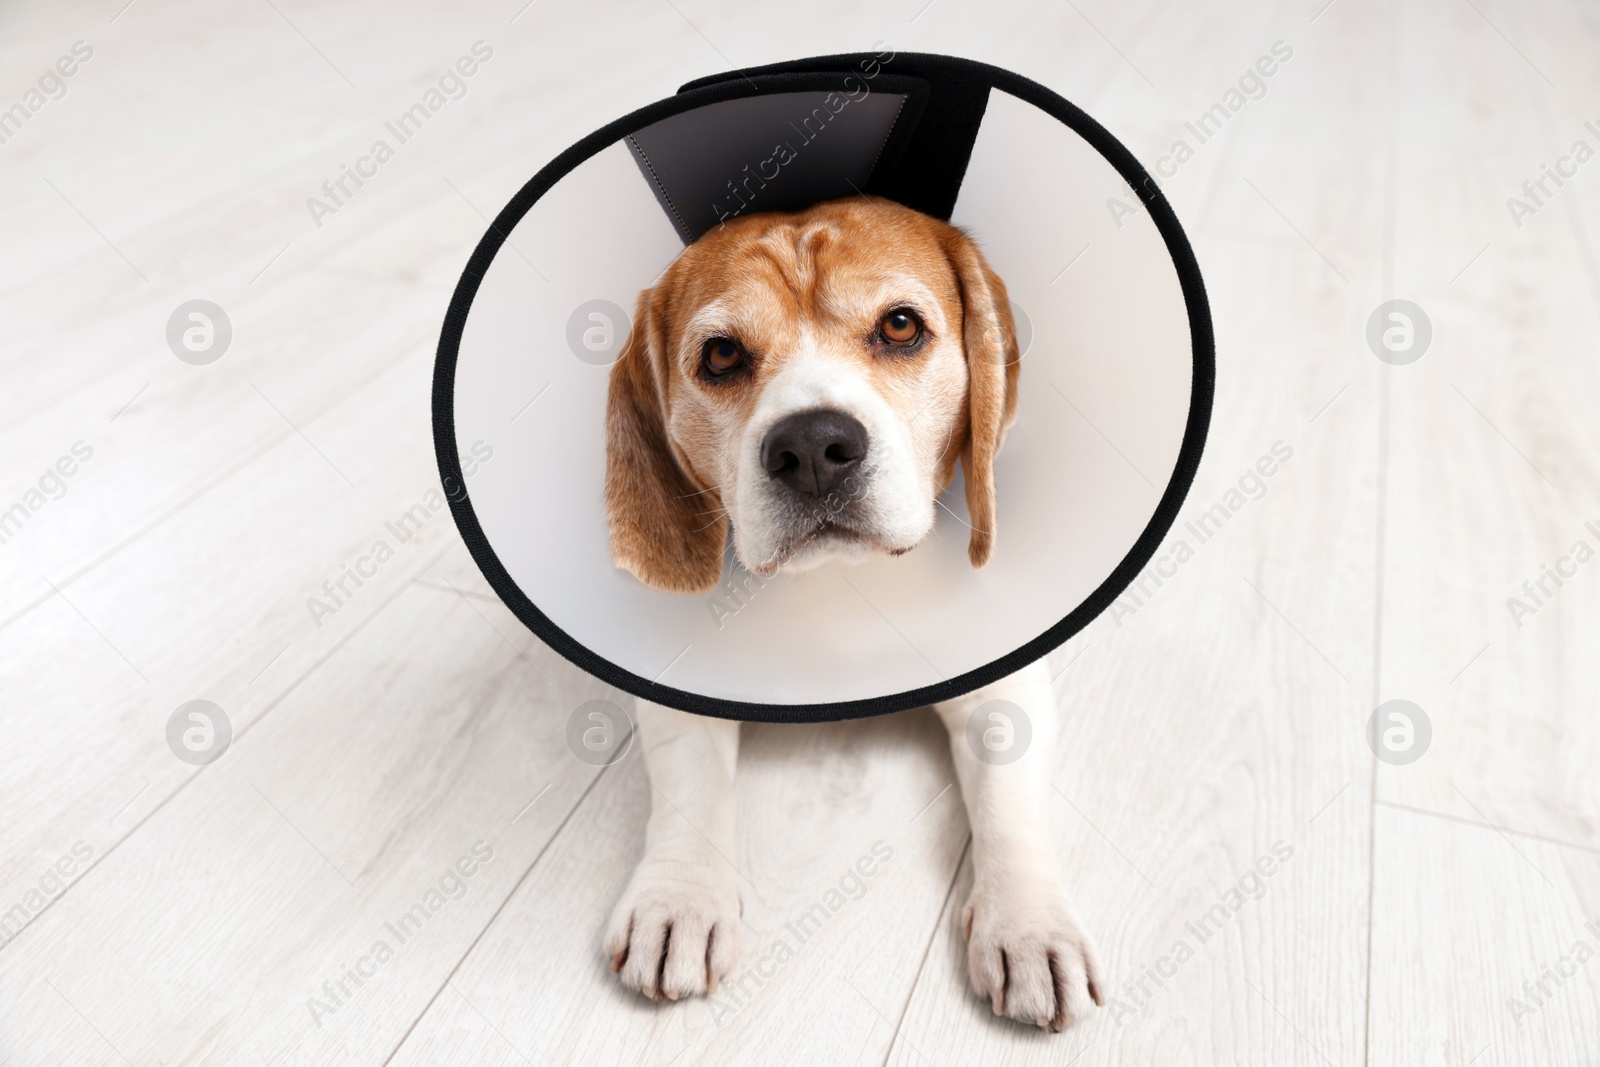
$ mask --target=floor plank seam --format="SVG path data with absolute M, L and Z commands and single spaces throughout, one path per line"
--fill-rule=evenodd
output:
M 602 766 L 524 871 L 445 977 L 433 994 L 412 1021 L 389 1054 L 380 1062 L 379 1067 L 388 1067 L 395 1056 L 405 1045 L 417 1026 L 427 1015 L 445 988 L 449 987 L 453 979 L 504 910 L 516 896 L 524 883 L 554 845 L 558 841 L 575 814 L 582 808 L 596 786 L 614 764 Z M 513 1048 L 521 1058 L 522 1052 Z
M 187 497 L 153 519 L 135 532 L 71 574 L 58 585 L 65 589 L 175 517 L 246 468 L 297 435 L 298 430 L 291 430 L 245 456 Z M 402 355 L 397 361 L 383 364 L 375 373 L 359 382 L 345 395 L 338 397 L 308 418 L 302 420 L 304 425 L 310 425 L 330 413 L 341 404 L 355 397 L 386 374 L 399 368 L 409 357 Z M 41 596 L 0 623 L 2 631 L 54 597 L 54 592 Z M 432 355 L 424 350 L 423 355 Z
M 498 605 L 502 603 L 497 597 L 486 595 L 470 590 L 456 589 L 446 585 L 441 585 L 422 578 L 412 580 L 414 585 L 454 596 L 458 595 L 476 600 L 483 603 Z
M 148 522 L 142 527 L 69 575 L 57 584 L 64 590 L 147 535 L 247 467 L 271 452 L 294 435 L 292 431 L 272 440 L 262 447 L 247 455 L 189 496 Z M 53 598 L 56 593 L 43 594 L 0 623 L 1 632 Z
M 65 885 L 7 941 L 0 945 L 0 954 L 16 943 L 26 929 L 30 928 L 73 889 L 86 881 L 89 874 L 118 849 L 131 840 L 149 821 L 211 766 L 206 764 L 184 779 L 121 837 L 109 845 L 82 873 Z M 248 734 L 315 672 L 384 611 L 409 588 L 409 584 L 403 585 L 382 602 L 324 655 L 310 666 L 239 731 L 230 744 L 235 745 Z M 442 557 L 447 549 L 442 549 L 426 566 L 432 566 Z
M 1375 504 L 1374 588 L 1371 681 L 1369 689 L 1369 705 L 1376 708 L 1382 700 L 1383 666 L 1383 631 L 1386 554 L 1388 532 L 1387 517 L 1391 404 L 1390 378 L 1380 372 L 1378 388 L 1378 430 Z M 1396 269 L 1397 148 L 1398 95 L 1400 10 L 1398 4 L 1388 10 L 1394 24 L 1389 35 L 1387 111 L 1388 120 L 1384 128 L 1383 230 L 1380 269 L 1381 294 L 1386 298 L 1393 289 Z M 1368 864 L 1362 1040 L 1364 1067 L 1371 1067 L 1372 1023 L 1372 993 L 1377 850 L 1376 841 L 1377 758 L 1375 751 L 1367 761 L 1369 777 L 1367 839 Z
M 908 1011 L 918 989 L 929 956 L 949 912 L 962 867 L 971 849 L 972 838 L 969 830 L 961 852 L 955 864 L 945 897 L 930 933 L 921 958 L 909 984 L 904 1001 L 897 1016 L 895 1026 L 888 1045 L 882 1067 L 887 1067 Z
M 1529 840 L 1564 848 L 1600 855 L 1600 845 L 1591 845 L 1524 830 L 1515 829 L 1509 826 L 1498 826 L 1484 821 L 1386 800 L 1380 798 L 1375 803 L 1380 806 L 1417 815 L 1465 825 L 1484 830 L 1512 835 Z

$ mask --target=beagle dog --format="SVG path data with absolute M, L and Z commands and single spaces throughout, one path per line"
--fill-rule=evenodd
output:
M 961 464 L 971 525 L 969 562 L 982 568 L 996 550 L 995 457 L 1015 413 L 1020 364 L 1006 288 L 972 240 L 957 228 L 882 198 L 861 196 L 821 204 L 799 213 L 755 213 L 725 222 L 688 247 L 638 302 L 633 333 L 611 373 L 608 398 L 606 499 L 611 551 L 617 564 L 651 587 L 677 593 L 705 593 L 720 583 L 728 536 L 742 565 L 759 575 L 912 550 L 934 527 L 936 500 Z M 971 986 L 998 1014 L 1053 1030 L 1064 1029 L 1102 1000 L 1094 949 L 1063 894 L 1048 832 L 1049 777 L 1057 713 L 1046 666 L 1041 660 L 1003 681 L 935 708 L 946 726 L 971 829 L 974 885 L 961 913 Z M 636 723 L 654 794 L 644 854 L 608 925 L 603 946 L 622 982 L 653 999 L 710 993 L 736 962 L 742 919 L 734 854 L 734 781 L 739 724 L 639 702 Z M 1005 766 L 979 760 L 966 740 L 967 720 L 980 705 L 1000 698 L 1025 708 L 1034 729 L 1029 752 Z

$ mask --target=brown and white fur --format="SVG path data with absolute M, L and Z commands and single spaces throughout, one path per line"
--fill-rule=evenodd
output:
M 855 197 L 792 214 L 762 213 L 726 222 L 689 246 L 638 303 L 633 334 L 612 372 L 607 417 L 607 501 L 611 549 L 616 562 L 653 588 L 682 593 L 706 592 L 720 583 L 728 532 L 741 563 L 758 574 L 912 550 L 933 528 L 937 498 L 961 463 L 970 520 L 969 559 L 975 568 L 987 563 L 996 547 L 995 455 L 1015 414 L 1019 361 L 1005 286 L 967 235 L 951 226 L 881 198 Z M 1102 1000 L 1095 954 L 1062 889 L 1048 830 L 1048 796 L 1058 712 L 1043 661 L 935 710 L 946 725 L 973 838 L 974 884 L 961 916 L 971 987 L 1001 1015 L 1059 1031 Z M 603 945 L 623 983 L 655 999 L 707 993 L 736 963 L 742 921 L 737 876 L 726 858 L 735 852 L 734 782 L 739 725 L 639 701 L 637 727 L 654 792 L 645 852 L 609 923 Z M 999 698 L 1023 707 L 1034 728 L 1030 749 L 1014 763 L 995 765 L 977 758 L 966 741 L 967 718 L 979 705 Z

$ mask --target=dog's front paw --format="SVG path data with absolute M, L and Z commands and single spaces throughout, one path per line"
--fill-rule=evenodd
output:
M 741 908 L 735 876 L 721 864 L 647 860 L 641 862 L 610 920 L 602 945 L 622 983 L 653 999 L 715 993 L 718 980 L 729 972 L 737 958 L 741 923 Z
M 1091 1004 L 1103 1004 L 1098 965 L 1092 943 L 1072 913 L 1059 886 L 1052 881 L 997 880 L 993 883 L 976 885 L 962 913 L 963 932 L 968 944 L 969 979 L 975 993 L 991 1002 L 994 1013 L 1049 1030 L 1061 1031 L 1089 1013 Z

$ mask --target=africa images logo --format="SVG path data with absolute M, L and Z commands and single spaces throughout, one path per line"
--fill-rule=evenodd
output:
M 482 39 L 472 43 L 469 55 L 463 55 L 437 78 L 436 84 L 425 90 L 420 98 L 395 119 L 385 123 L 385 130 L 395 139 L 393 145 L 383 136 L 374 141 L 367 154 L 358 157 L 353 166 L 341 162 L 339 175 L 323 182 L 321 189 L 323 197 L 312 196 L 305 201 L 311 218 L 318 230 L 322 227 L 324 217 L 336 214 L 371 180 L 377 177 L 380 168 L 395 157 L 397 147 L 412 140 L 429 120 L 450 102 L 464 98 L 469 91 L 468 80 L 494 56 L 494 49 Z
M 872 93 L 869 84 L 896 55 L 892 50 L 874 52 L 874 58 L 861 60 L 858 66 L 861 75 L 846 74 L 841 83 L 841 90 L 828 92 L 820 105 L 801 118 L 798 126 L 792 121 L 788 124 L 796 133 L 799 144 L 786 140 L 775 145 L 771 155 L 755 164 L 754 171 L 748 163 L 742 168 L 743 180 L 729 179 L 725 185 L 732 199 L 725 202 L 712 202 L 720 224 L 748 210 L 769 183 L 780 177 L 783 168 L 796 159 L 804 148 L 824 133 L 832 119 L 852 103 L 866 99 Z

